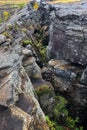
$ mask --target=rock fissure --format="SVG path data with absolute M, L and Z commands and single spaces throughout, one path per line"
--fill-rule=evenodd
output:
M 1 130 L 51 130 L 46 123 L 46 121 L 44 113 L 48 114 L 51 118 L 55 118 L 58 123 L 65 125 L 64 129 L 71 129 L 65 124 L 64 119 L 68 116 L 66 109 L 64 115 L 61 111 L 61 103 L 64 111 L 66 101 L 62 98 L 55 97 L 55 93 L 57 94 L 61 94 L 66 97 L 69 102 L 68 108 L 70 113 L 72 117 L 79 117 L 79 124 L 83 125 L 85 130 L 87 129 L 86 119 L 87 121 L 87 114 L 86 110 L 87 106 L 87 57 L 87 24 L 86 19 L 87 21 L 87 1 L 83 0 L 78 2 L 72 3 L 62 4 L 51 4 L 48 2 L 39 2 L 39 7 L 36 11 L 33 7 L 34 1 L 29 2 L 24 8 L 20 10 L 5 23 L 0 26 L 0 118 Z M 47 56 L 49 61 L 48 63 L 43 61 L 45 54 L 44 46 L 47 47 Z M 49 40 L 42 41 L 46 38 L 46 35 Z M 61 114 L 57 113 L 60 112 Z

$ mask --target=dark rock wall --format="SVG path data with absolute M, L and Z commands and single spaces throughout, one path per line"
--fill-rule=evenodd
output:
M 70 61 L 71 62 L 80 64 L 85 65 L 87 64 L 87 59 L 86 61 L 87 53 L 87 23 L 86 21 L 87 17 L 86 12 L 86 8 L 87 2 L 86 1 L 82 1 L 80 2 L 73 3 L 63 4 L 59 4 L 53 5 L 54 10 L 51 12 L 53 19 L 51 19 L 50 32 L 50 39 L 48 49 L 48 53 L 50 57 L 50 58 L 54 58 L 58 59 L 63 58 Z M 53 11 L 53 15 L 52 13 Z

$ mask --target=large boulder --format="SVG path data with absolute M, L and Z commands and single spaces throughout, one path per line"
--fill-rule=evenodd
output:
M 86 65 L 87 63 L 87 29 L 87 21 L 86 23 L 87 17 L 86 9 L 87 5 L 87 1 L 85 0 L 81 0 L 83 1 L 69 3 L 63 4 L 65 3 L 57 4 L 51 4 L 51 5 L 53 8 L 54 17 L 51 20 L 49 34 L 50 40 L 49 38 L 48 52 L 49 58 L 60 59 L 65 59 L 71 62 L 76 63 L 83 65 Z
M 1 105 L 0 107 L 0 118 L 1 116 L 0 121 L 0 130 L 7 130 L 5 129 L 12 130 L 37 130 L 35 129 L 40 130 L 48 130 L 48 128 L 45 122 L 44 123 L 42 119 L 40 120 L 37 118 L 33 117 L 25 112 L 21 109 L 17 107 L 14 107 L 16 106 L 10 108 L 10 109 L 2 107 Z
M 14 130 L 30 130 L 34 129 L 43 130 L 47 129 L 48 130 L 48 127 L 45 121 L 45 116 L 36 98 L 34 93 L 34 89 L 32 84 L 23 66 L 22 65 L 22 58 L 24 54 L 23 53 L 23 48 L 20 46 L 15 46 L 11 48 L 7 47 L 4 48 L 0 47 L 0 57 L 1 55 L 0 62 L 0 116 L 1 116 L 0 120 L 0 124 L 1 130 L 7 130 L 5 129 Z

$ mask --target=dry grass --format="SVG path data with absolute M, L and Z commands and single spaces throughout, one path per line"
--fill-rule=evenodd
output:
M 0 4 L 15 4 L 26 3 L 30 1 L 28 0 L 0 0 Z M 79 0 L 53 0 L 55 1 L 51 3 L 56 3 L 60 2 L 65 3 L 70 2 L 81 1 Z
M 68 2 L 72 2 L 79 1 L 81 0 L 55 0 L 58 2 L 67 3 Z
M 0 0 L 0 5 L 5 4 L 16 4 L 25 3 L 29 2 L 29 0 Z
M 60 3 L 64 3 L 73 2 L 77 1 L 77 2 L 82 0 L 55 0 L 51 2 L 47 2 L 50 3 L 55 3 L 53 4 Z

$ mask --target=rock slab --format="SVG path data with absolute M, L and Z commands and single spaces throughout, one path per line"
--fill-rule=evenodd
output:
M 79 2 L 68 3 L 64 4 L 65 3 L 51 5 L 54 10 L 52 12 L 54 13 L 54 17 L 50 17 L 52 18 L 51 20 L 49 34 L 50 39 L 48 47 L 48 54 L 50 58 L 63 59 L 65 59 L 71 62 L 83 65 L 87 65 L 87 31 L 87 1 L 85 0 L 83 0 Z

